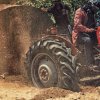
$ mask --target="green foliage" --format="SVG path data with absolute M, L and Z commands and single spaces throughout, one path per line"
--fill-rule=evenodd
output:
M 51 5 L 51 0 L 17 0 L 17 4 L 27 5 L 31 5 L 34 6 L 38 8 L 42 6 L 46 6 L 47 7 Z M 65 3 L 68 4 L 71 8 L 72 9 L 74 10 L 78 8 L 76 7 L 78 7 L 82 4 L 84 4 L 84 2 L 88 1 L 86 0 L 61 0 Z
M 44 7 L 49 7 L 51 4 L 51 0 L 17 0 L 17 4 L 26 5 L 33 6 L 37 8 Z M 75 10 L 82 5 L 88 1 L 89 0 L 62 0 L 65 4 L 69 5 L 70 9 L 71 7 L 71 12 L 69 16 L 70 16 L 71 24 L 73 22 L 73 18 Z
M 16 0 L 16 4 L 22 5 L 35 6 L 31 1 L 32 0 Z

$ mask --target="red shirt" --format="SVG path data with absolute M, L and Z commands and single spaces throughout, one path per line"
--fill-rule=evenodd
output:
M 76 10 L 74 18 L 74 25 L 72 33 L 72 40 L 73 44 L 76 44 L 76 41 L 78 36 L 80 32 L 90 32 L 90 28 L 86 27 L 85 25 L 88 19 L 87 14 L 80 8 Z

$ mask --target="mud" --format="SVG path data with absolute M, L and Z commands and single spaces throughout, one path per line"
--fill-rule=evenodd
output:
M 18 74 L 24 72 L 24 63 L 27 51 L 29 50 L 29 48 L 33 41 L 37 39 L 38 38 L 38 34 L 44 34 L 49 26 L 51 25 L 51 22 L 49 18 L 46 14 L 42 12 L 38 9 L 28 6 L 15 5 L 1 4 L 0 7 L 0 40 L 1 40 L 0 45 L 1 46 L 0 49 L 0 73 L 10 72 L 8 73 L 11 74 Z M 39 17 L 40 15 L 41 17 L 41 18 Z M 44 20 L 41 20 L 42 19 Z

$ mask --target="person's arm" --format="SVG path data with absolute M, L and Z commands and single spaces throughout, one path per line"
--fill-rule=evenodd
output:
M 82 24 L 82 20 L 84 20 L 83 17 L 83 13 L 79 11 L 76 11 L 74 19 L 74 28 L 79 32 L 93 32 L 95 30 L 93 28 L 89 28 L 85 26 Z
M 46 8 L 42 7 L 41 10 L 45 12 L 52 13 L 53 11 L 53 7 L 52 6 L 48 8 Z
M 41 9 L 42 11 L 47 12 L 48 10 L 48 8 L 46 8 L 42 7 Z

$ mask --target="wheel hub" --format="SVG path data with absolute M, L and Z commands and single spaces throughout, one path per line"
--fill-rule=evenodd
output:
M 39 77 L 41 81 L 46 82 L 48 81 L 50 76 L 49 75 L 48 68 L 47 70 L 48 66 L 46 65 L 41 65 L 39 68 Z

